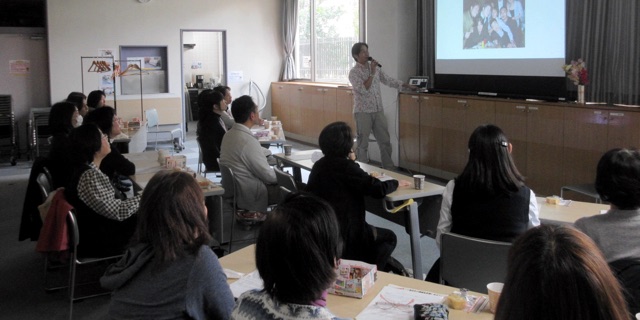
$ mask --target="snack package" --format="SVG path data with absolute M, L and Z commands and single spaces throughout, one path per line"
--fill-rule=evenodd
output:
M 338 295 L 362 298 L 373 285 L 375 283 L 377 270 L 377 266 L 359 261 L 341 259 L 338 267 L 336 280 L 333 287 L 329 288 L 328 293 Z
M 440 304 L 430 303 L 425 304 L 414 304 L 414 320 L 447 320 L 449 311 L 446 305 Z

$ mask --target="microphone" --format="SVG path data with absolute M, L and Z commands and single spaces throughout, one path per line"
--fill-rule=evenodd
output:
M 371 57 L 372 56 L 368 57 L 368 61 L 372 61 L 374 59 Z M 378 64 L 378 65 L 381 69 L 382 65 L 379 63 Z

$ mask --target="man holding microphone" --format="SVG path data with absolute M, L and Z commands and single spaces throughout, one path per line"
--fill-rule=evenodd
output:
M 356 124 L 356 155 L 359 160 L 365 162 L 369 162 L 368 151 L 368 141 L 370 133 L 373 131 L 374 136 L 378 143 L 381 156 L 382 167 L 386 169 L 395 169 L 391 156 L 392 149 L 388 131 L 387 120 L 384 113 L 380 87 L 380 82 L 390 87 L 398 89 L 403 87 L 415 90 L 416 86 L 406 84 L 387 75 L 380 69 L 381 65 L 369 55 L 367 43 L 360 42 L 353 45 L 351 50 L 352 56 L 357 63 L 349 72 L 349 80 L 353 88 L 354 104 L 354 116 Z

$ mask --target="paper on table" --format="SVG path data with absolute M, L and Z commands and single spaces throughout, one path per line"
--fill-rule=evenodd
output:
M 413 319 L 414 315 L 413 308 L 413 304 L 436 303 L 441 303 L 445 297 L 444 295 L 408 288 L 401 287 L 394 285 L 386 285 L 371 302 L 355 319 L 370 319 L 374 320 L 379 319 L 383 320 L 390 319 Z
M 257 270 L 254 271 L 239 278 L 240 279 L 230 285 L 230 288 L 232 292 L 234 297 L 237 298 L 243 293 L 250 290 L 257 289 L 263 289 L 263 282 Z
M 238 272 L 230 269 L 224 268 L 223 269 L 223 270 L 228 279 L 238 279 L 245 275 L 244 273 Z
M 378 177 L 377 178 L 381 181 L 396 180 L 392 177 L 387 175 L 382 175 Z

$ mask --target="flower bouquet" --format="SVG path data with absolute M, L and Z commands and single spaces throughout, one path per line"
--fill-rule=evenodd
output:
M 568 78 L 576 85 L 587 85 L 589 82 L 588 73 L 585 62 L 581 58 L 576 61 L 572 60 L 570 64 L 564 65 L 563 64 L 563 68 L 566 73 Z

